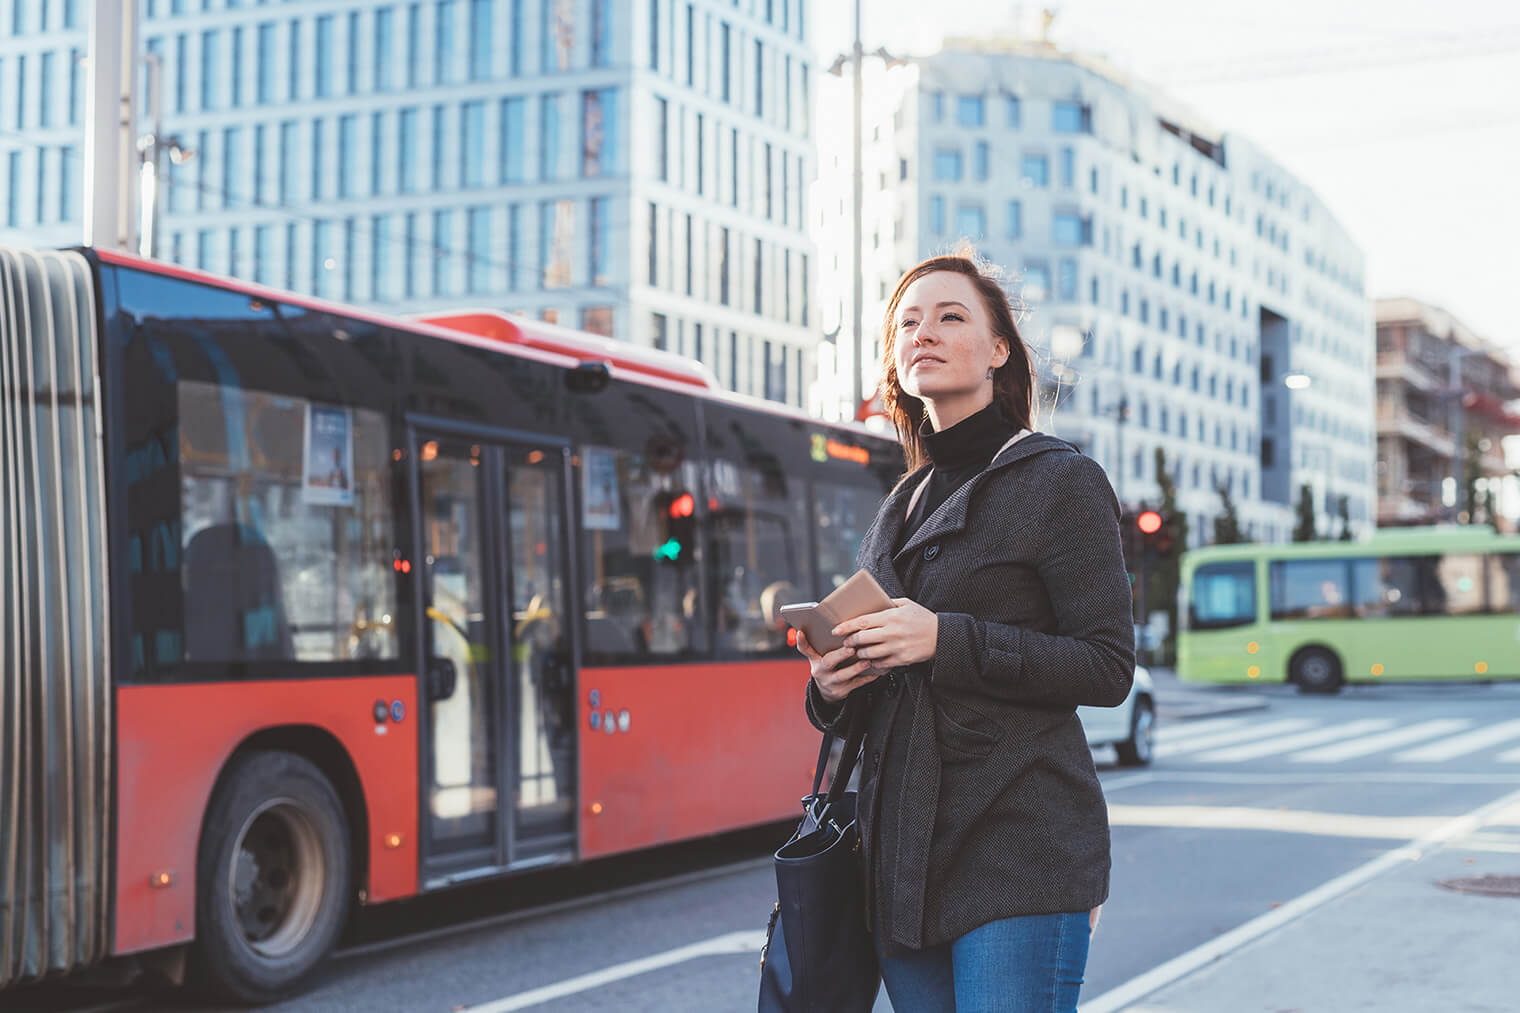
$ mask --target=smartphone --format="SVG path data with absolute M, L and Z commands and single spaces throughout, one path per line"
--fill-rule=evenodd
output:
M 864 570 L 859 570 L 820 602 L 792 604 L 780 607 L 779 614 L 790 625 L 804 633 L 813 649 L 820 654 L 826 654 L 843 646 L 843 639 L 832 635 L 832 628 L 849 619 L 890 608 L 894 603 L 871 574 Z

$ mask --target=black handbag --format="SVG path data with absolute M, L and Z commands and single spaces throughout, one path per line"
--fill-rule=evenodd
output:
M 870 1013 L 880 986 L 880 966 L 866 917 L 859 828 L 856 819 L 857 792 L 845 790 L 861 747 L 866 725 L 866 708 L 858 708 L 852 718 L 839 765 L 826 797 L 819 793 L 834 734 L 824 733 L 812 793 L 802 800 L 805 815 L 793 837 L 774 854 L 779 899 L 773 908 L 762 955 L 758 1013 Z

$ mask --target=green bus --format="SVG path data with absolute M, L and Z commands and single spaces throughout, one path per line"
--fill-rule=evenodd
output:
M 1294 683 L 1305 693 L 1336 693 L 1346 683 L 1441 680 L 1487 680 L 1520 678 L 1520 536 L 1499 534 L 1486 527 L 1441 526 L 1384 530 L 1361 542 L 1214 545 L 1186 553 L 1181 562 L 1177 672 L 1182 680 L 1195 683 Z

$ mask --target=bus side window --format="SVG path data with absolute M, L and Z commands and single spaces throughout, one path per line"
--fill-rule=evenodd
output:
M 1189 628 L 1193 630 L 1220 629 L 1251 624 L 1257 621 L 1257 608 L 1255 564 L 1251 562 L 1207 563 L 1198 567 L 1192 576 L 1188 620 Z
M 582 500 L 582 564 L 584 571 L 586 636 L 585 655 L 589 664 L 629 663 L 681 656 L 705 646 L 705 624 L 701 615 L 695 537 L 697 466 L 674 452 L 646 455 L 616 448 L 587 445 L 580 449 Z
M 1490 553 L 1488 561 L 1489 610 L 1494 613 L 1507 614 L 1520 613 L 1520 552 Z
M 1271 584 L 1272 616 L 1273 620 L 1294 619 L 1344 618 L 1351 615 L 1348 584 L 1348 561 L 1343 559 L 1329 560 L 1292 560 L 1271 563 Z
M 805 561 L 808 544 L 806 498 L 801 479 L 776 468 L 745 467 L 717 459 L 709 464 L 709 501 L 708 533 L 712 550 L 708 559 L 716 626 L 716 645 L 723 654 L 756 654 L 789 651 L 787 627 L 778 612 L 782 605 L 809 600 Z
M 818 481 L 814 483 L 814 523 L 819 584 L 814 595 L 820 600 L 856 572 L 859 547 L 882 499 L 880 488 Z
M 1433 558 L 1435 565 L 1435 587 L 1439 594 L 1438 602 L 1428 602 L 1427 614 L 1446 615 L 1465 615 L 1482 614 L 1485 610 L 1483 578 L 1483 556 L 1474 554 L 1448 555 Z

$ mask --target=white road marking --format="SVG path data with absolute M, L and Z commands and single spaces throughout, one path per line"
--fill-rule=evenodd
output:
M 462 1013 L 509 1013 L 589 990 L 613 982 L 706 956 L 758 953 L 765 943 L 765 932 L 760 930 L 745 930 L 731 933 L 650 956 L 630 961 L 480 1005 L 463 1008 Z
M 1272 736 L 1301 729 L 1314 723 L 1305 719 L 1284 719 L 1241 730 L 1230 730 L 1202 736 L 1182 742 L 1163 742 L 1155 745 L 1154 754 L 1157 758 L 1180 755 L 1212 748 L 1268 738 Z
M 1224 717 L 1226 718 L 1204 719 L 1173 724 L 1158 725 L 1155 733 L 1156 741 L 1180 741 L 1200 735 L 1241 726 L 1251 719 L 1244 717 Z
M 1208 964 L 1224 957 L 1262 936 L 1349 892 L 1364 883 L 1406 862 L 1415 860 L 1446 843 L 1469 834 L 1520 801 L 1520 791 L 1452 819 L 1411 843 L 1395 849 L 1171 960 L 1081 1005 L 1078 1013 L 1115 1013 Z
M 1392 759 L 1398 762 L 1440 762 L 1470 753 L 1520 736 L 1520 718 L 1492 725 L 1397 754 Z
M 1331 763 L 1364 756 L 1408 743 L 1459 731 L 1469 726 L 1472 722 L 1466 719 L 1435 719 L 1383 733 L 1295 754 L 1288 758 L 1295 762 Z
M 1520 763 L 1520 748 L 1507 751 L 1497 756 L 1496 759 L 1499 762 L 1512 763 Z
M 1239 806 L 1111 804 L 1109 808 L 1110 825 L 1267 831 L 1325 836 L 1408 840 L 1429 832 L 1440 823 L 1440 817 L 1392 817 Z
M 1367 719 L 1329 727 L 1309 730 L 1301 733 L 1198 754 L 1191 758 L 1194 763 L 1233 763 L 1283 753 L 1310 746 L 1384 730 L 1394 723 L 1389 719 Z

